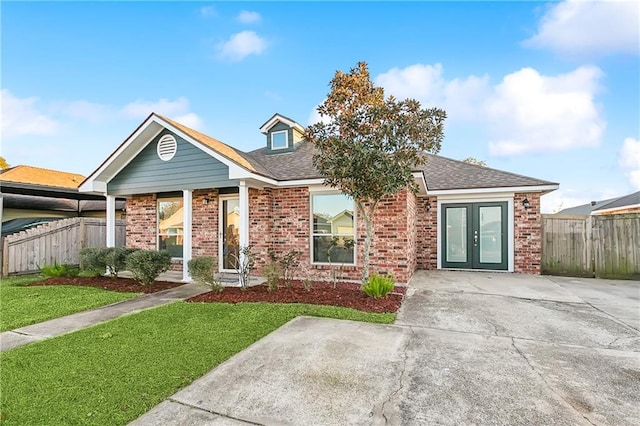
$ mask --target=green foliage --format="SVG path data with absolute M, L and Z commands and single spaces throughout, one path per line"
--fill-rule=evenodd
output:
M 126 425 L 188 384 L 297 316 L 306 315 L 390 324 L 394 321 L 396 315 L 368 313 L 345 308 L 296 304 L 243 303 L 239 304 L 179 302 L 121 317 L 95 326 L 2 353 L 2 389 L 0 405 L 9 425 Z
M 368 281 L 362 288 L 363 292 L 369 297 L 376 298 L 384 297 L 394 289 L 395 280 L 390 276 L 382 276 L 374 274 L 369 277 Z
M 80 255 L 80 264 L 82 271 L 91 276 L 102 276 L 106 271 L 107 265 L 106 260 L 107 248 L 103 247 L 88 247 L 80 250 L 79 257 Z
M 7 162 L 4 157 L 0 156 L 0 170 L 3 170 L 9 168 L 10 166 Z
M 199 256 L 188 261 L 188 270 L 191 277 L 193 278 L 195 282 L 207 285 L 214 291 L 218 292 L 222 292 L 224 287 L 215 279 L 215 271 L 217 264 L 216 258 L 208 256 Z
M 361 62 L 347 74 L 337 71 L 331 82 L 331 92 L 317 110 L 323 120 L 308 127 L 304 137 L 313 143 L 316 149 L 313 160 L 314 165 L 330 186 L 340 188 L 343 193 L 352 197 L 356 203 L 364 220 L 366 229 L 363 269 L 363 284 L 368 277 L 370 247 L 373 236 L 372 220 L 378 203 L 384 196 L 394 194 L 406 188 L 418 191 L 412 172 L 415 167 L 426 163 L 424 152 L 439 153 L 443 134 L 443 126 L 446 113 L 438 108 L 422 109 L 418 100 L 408 99 L 398 102 L 393 96 L 385 99 L 383 89 L 374 85 L 365 62 Z
M 461 161 L 470 164 L 472 164 L 484 167 L 488 166 L 487 165 L 487 163 L 485 161 L 481 160 L 477 160 L 476 158 L 472 157 L 468 157 L 464 159 Z
M 138 250 L 131 253 L 127 258 L 126 263 L 126 267 L 133 275 L 134 279 L 144 285 L 151 285 L 160 274 L 168 270 L 171 266 L 171 256 L 168 251 L 164 250 L 159 251 L 151 250 Z
M 125 247 L 113 247 L 111 248 L 107 248 L 104 255 L 105 263 L 111 277 L 114 278 L 118 278 L 118 273 L 126 268 L 126 261 L 129 255 L 137 251 L 138 249 L 129 248 Z
M 73 277 L 77 276 L 79 272 L 78 268 L 72 265 L 66 264 L 59 264 L 56 260 L 53 265 L 46 264 L 42 267 L 39 267 L 40 272 L 43 276 L 48 277 Z
M 41 286 L 34 282 L 42 277 L 18 277 L 14 278 L 3 278 L 0 288 L 0 299 L 2 303 L 2 314 L 0 318 L 0 332 L 14 329 L 94 308 L 137 297 L 138 293 L 126 293 L 109 291 L 98 288 L 70 285 L 55 285 Z

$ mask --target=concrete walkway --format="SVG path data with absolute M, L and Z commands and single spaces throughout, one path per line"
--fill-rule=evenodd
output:
M 0 353 L 23 345 L 61 335 L 117 318 L 124 315 L 182 300 L 210 291 L 209 287 L 190 283 L 178 287 L 142 296 L 136 298 L 58 318 L 8 331 L 0 334 Z
M 636 327 L 640 318 L 640 282 L 523 276 L 515 274 L 420 271 L 414 276 L 395 325 L 382 325 L 318 318 L 298 317 L 223 363 L 134 421 L 131 425 L 235 425 L 258 424 L 324 425 L 507 424 L 530 425 L 640 425 L 640 333 Z

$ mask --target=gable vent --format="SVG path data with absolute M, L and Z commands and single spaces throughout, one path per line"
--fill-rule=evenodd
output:
M 165 135 L 160 138 L 157 144 L 157 153 L 159 157 L 162 161 L 168 161 L 172 159 L 175 155 L 177 150 L 177 143 L 175 138 L 171 135 Z

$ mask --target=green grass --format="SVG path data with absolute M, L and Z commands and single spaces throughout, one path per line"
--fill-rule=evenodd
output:
M 119 293 L 90 287 L 72 286 L 26 286 L 43 278 L 30 276 L 28 277 L 4 278 L 0 281 L 0 331 L 6 331 L 101 306 L 136 297 L 138 293 Z
M 224 304 L 177 302 L 169 305 L 127 316 L 90 328 L 49 340 L 14 349 L 2 354 L 1 368 L 2 376 L 1 411 L 7 425 L 35 424 L 40 425 L 115 425 L 128 423 L 222 362 L 297 316 L 308 315 L 384 323 L 391 323 L 395 318 L 395 314 L 372 314 L 345 308 L 296 304 L 264 304 L 258 303 Z

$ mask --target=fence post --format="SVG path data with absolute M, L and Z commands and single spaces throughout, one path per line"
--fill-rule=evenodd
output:
M 594 252 L 593 229 L 593 217 L 589 215 L 585 221 L 585 237 L 586 259 L 587 264 L 586 269 L 591 273 L 591 277 L 595 277 L 595 261 Z
M 2 265 L 2 276 L 4 277 L 8 277 L 9 263 L 8 242 L 6 237 L 5 237 L 3 238 L 2 239 L 3 248 Z

